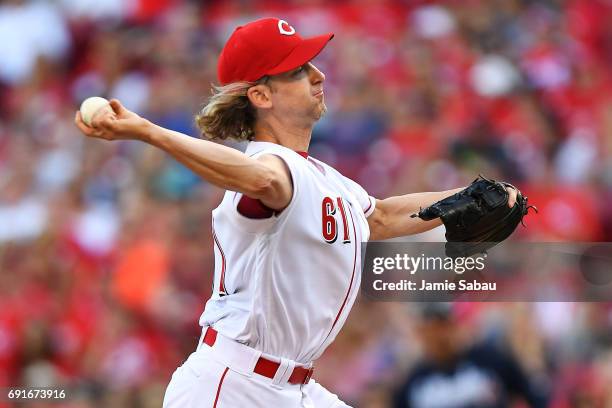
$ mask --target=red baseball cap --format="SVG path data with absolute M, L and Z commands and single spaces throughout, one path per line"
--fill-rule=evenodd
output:
M 220 55 L 218 63 L 218 77 L 221 85 L 239 81 L 256 81 L 266 75 L 274 75 L 289 71 L 302 65 L 315 58 L 333 37 L 332 33 L 304 39 L 297 34 L 296 30 L 285 21 L 275 18 L 264 18 L 238 27 L 229 38 Z

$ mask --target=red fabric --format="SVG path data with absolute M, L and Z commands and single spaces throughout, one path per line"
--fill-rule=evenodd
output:
M 263 219 L 272 217 L 274 214 L 274 210 L 264 205 L 260 200 L 256 199 L 246 196 L 242 196 L 238 204 L 237 209 L 240 214 L 248 218 L 255 219 Z
M 212 328 L 207 329 L 207 330 L 203 339 L 203 342 L 211 347 L 215 344 L 218 332 L 214 329 Z
M 243 195 L 238 204 L 237 209 L 240 214 L 248 218 L 255 219 L 264 219 L 272 217 L 275 214 L 275 210 L 268 207 L 264 204 L 258 199 L 254 199 L 250 197 Z M 295 152 L 304 158 L 308 159 L 309 155 L 307 151 L 297 151 Z
M 219 398 L 222 385 L 225 377 L 229 369 L 230 368 L 226 367 L 221 377 L 218 387 L 215 399 L 213 406 L 213 408 L 216 408 Z
M 334 36 L 330 33 L 306 39 L 299 36 L 292 27 L 282 20 L 274 18 L 267 18 L 258 20 L 237 28 L 226 43 L 220 55 L 218 63 L 218 76 L 220 83 L 224 85 L 239 81 L 255 81 L 266 75 L 274 75 L 289 71 L 302 65 L 314 58 Z
M 219 288 L 219 293 L 222 297 L 228 293 L 225 287 L 225 280 L 226 260 L 225 255 L 218 238 L 215 231 L 214 225 L 214 221 L 213 219 L 212 228 L 212 232 L 214 241 L 220 253 L 222 262 L 221 267 L 221 274 Z

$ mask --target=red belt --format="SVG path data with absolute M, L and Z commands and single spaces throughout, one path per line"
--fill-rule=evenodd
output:
M 280 365 L 280 363 L 269 360 L 263 357 L 260 357 L 255 365 L 254 372 L 271 379 L 274 377 Z M 301 384 L 307 384 L 313 374 L 314 368 L 295 367 L 288 380 L 289 383 L 294 385 Z M 218 332 L 213 327 L 208 327 L 203 339 L 203 343 L 204 343 L 211 347 L 215 344 Z

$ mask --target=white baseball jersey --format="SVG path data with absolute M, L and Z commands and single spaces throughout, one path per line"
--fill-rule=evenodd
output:
M 287 358 L 305 365 L 316 359 L 334 339 L 345 322 L 359 289 L 361 274 L 361 244 L 368 240 L 370 232 L 366 218 L 374 211 L 375 199 L 367 194 L 364 189 L 329 166 L 311 157 L 305 158 L 298 153 L 277 144 L 262 142 L 250 142 L 246 151 L 247 156 L 257 157 L 263 154 L 273 154 L 283 159 L 290 171 L 293 184 L 293 196 L 288 206 L 281 213 L 265 219 L 247 218 L 238 212 L 237 205 L 243 195 L 230 191 L 226 192 L 220 205 L 212 211 L 215 258 L 214 291 L 200 319 L 200 326 L 213 326 L 224 335 L 270 355 Z

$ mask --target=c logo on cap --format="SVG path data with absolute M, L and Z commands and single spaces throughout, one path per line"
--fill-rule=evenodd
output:
M 278 23 L 278 27 L 280 34 L 285 35 L 291 35 L 295 34 L 295 29 L 291 26 L 284 20 L 279 20 Z M 287 30 L 284 26 L 288 27 L 288 29 Z

